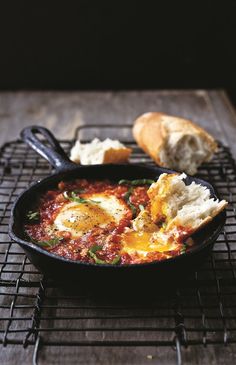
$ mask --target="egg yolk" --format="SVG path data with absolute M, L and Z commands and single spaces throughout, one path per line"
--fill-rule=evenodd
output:
M 123 238 L 124 249 L 126 248 L 135 250 L 148 251 L 149 251 L 149 246 L 150 242 L 151 234 L 146 232 L 140 232 L 142 233 L 134 232 L 133 231 L 125 234 Z
M 78 232 L 86 232 L 97 226 L 104 226 L 114 221 L 113 217 L 109 214 L 104 209 L 100 208 L 98 204 L 81 204 L 77 206 L 68 207 L 65 212 L 65 215 L 63 220 L 63 224 L 66 228 L 71 229 Z
M 123 237 L 123 251 L 126 252 L 133 252 L 135 251 L 145 253 L 145 254 L 149 252 L 165 252 L 173 249 L 176 248 L 177 244 L 173 242 L 163 242 L 160 240 L 153 240 L 153 233 L 144 232 L 140 232 L 130 231 L 132 232 L 127 232 Z

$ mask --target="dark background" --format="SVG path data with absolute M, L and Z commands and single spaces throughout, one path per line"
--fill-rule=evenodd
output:
M 176 1 L 128 1 L 95 1 L 85 0 L 56 2 L 24 1 L 1 1 L 0 9 L 0 89 L 5 90 L 28 89 L 131 89 L 194 88 L 226 88 L 232 100 L 236 103 L 236 58 L 235 54 L 236 18 L 236 1 Z

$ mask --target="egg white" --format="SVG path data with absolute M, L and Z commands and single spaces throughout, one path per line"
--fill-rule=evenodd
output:
M 69 202 L 62 207 L 58 213 L 54 221 L 54 228 L 59 231 L 66 231 L 71 233 L 72 238 L 77 238 L 88 232 L 95 227 L 105 228 L 108 225 L 113 222 L 117 225 L 125 215 L 128 209 L 125 203 L 120 199 L 112 195 L 101 193 L 95 193 L 83 195 L 83 198 L 87 200 L 85 203 Z

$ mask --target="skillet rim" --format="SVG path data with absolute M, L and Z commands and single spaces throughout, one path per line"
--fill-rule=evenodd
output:
M 155 166 L 146 166 L 143 164 L 137 164 L 133 163 L 131 164 L 127 164 L 85 165 L 76 167 L 62 171 L 56 172 L 44 178 L 33 183 L 20 194 L 15 200 L 11 209 L 8 234 L 12 240 L 24 248 L 25 247 L 56 260 L 74 265 L 89 267 L 106 268 L 121 270 L 124 268 L 132 270 L 132 268 L 142 267 L 159 266 L 178 261 L 187 259 L 210 246 L 218 236 L 225 224 L 226 218 L 226 211 L 224 210 L 221 212 L 209 222 L 211 224 L 215 218 L 220 217 L 221 219 L 217 227 L 211 235 L 207 238 L 207 242 L 204 244 L 202 243 L 189 251 L 187 251 L 182 254 L 159 261 L 153 261 L 144 263 L 134 264 L 113 265 L 109 264 L 102 264 L 90 263 L 77 260 L 72 260 L 50 252 L 31 242 L 20 238 L 14 233 L 14 228 L 16 217 L 15 217 L 17 205 L 21 203 L 21 199 L 32 190 L 36 188 L 42 184 L 43 185 L 49 181 L 64 173 L 71 173 L 77 170 L 81 170 L 101 168 L 101 166 L 116 168 L 130 166 L 140 168 L 161 174 L 162 173 L 182 173 L 177 171 Z M 212 197 L 219 199 L 216 195 L 213 186 L 208 182 L 199 178 L 191 176 L 186 174 L 187 178 L 200 184 L 207 187 L 210 191 Z M 196 232 L 200 232 L 203 228 Z

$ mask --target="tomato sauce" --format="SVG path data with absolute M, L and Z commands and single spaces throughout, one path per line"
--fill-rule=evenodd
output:
M 127 228 L 131 226 L 131 222 L 139 213 L 144 208 L 148 209 L 150 202 L 147 193 L 149 186 L 148 184 L 133 186 L 132 187 L 128 184 L 119 184 L 108 180 L 96 181 L 92 181 L 85 179 L 79 179 L 71 181 L 61 181 L 55 189 L 47 191 L 42 195 L 34 208 L 27 215 L 25 226 L 25 232 L 28 239 L 46 250 L 63 257 L 73 260 L 77 260 L 85 262 L 101 264 L 130 264 L 143 262 L 137 254 L 130 254 L 122 251 L 121 236 Z M 64 231 L 53 228 L 56 217 L 61 210 L 68 202 L 68 196 L 71 201 L 80 199 L 81 203 L 84 203 L 84 195 L 93 193 L 102 193 L 114 196 L 122 201 L 125 206 L 123 217 L 118 223 L 113 221 L 104 227 L 96 226 L 79 237 L 73 237 L 70 231 Z M 144 262 L 159 261 L 181 253 L 181 247 L 175 250 L 167 253 L 153 252 L 148 253 Z

